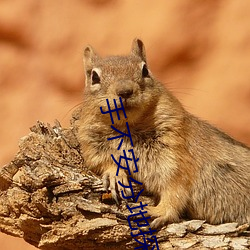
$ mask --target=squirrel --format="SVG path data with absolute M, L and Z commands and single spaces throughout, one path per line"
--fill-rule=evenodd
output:
M 85 86 L 82 113 L 78 131 L 78 135 L 85 164 L 92 170 L 103 177 L 104 187 L 110 188 L 113 198 L 117 200 L 117 192 L 124 189 L 117 182 L 128 185 L 128 176 L 124 169 L 118 170 L 120 175 L 116 176 L 117 166 L 111 157 L 111 153 L 117 160 L 122 153 L 117 148 L 117 140 L 108 140 L 108 138 L 114 137 L 119 134 L 111 128 L 112 123 L 108 114 L 104 115 L 100 113 L 100 107 L 107 107 L 106 99 L 110 100 L 110 106 L 113 110 L 115 107 L 111 100 L 121 98 L 128 118 L 120 119 L 114 116 L 114 127 L 122 131 L 127 132 L 126 123 L 128 123 L 133 142 L 134 155 L 139 158 L 138 164 L 138 172 L 132 172 L 132 177 L 144 184 L 145 189 L 154 195 L 159 202 L 154 206 L 148 206 L 147 211 L 154 219 L 151 224 L 151 228 L 157 228 L 169 223 L 178 222 L 185 214 L 191 219 L 200 219 L 212 224 L 217 224 L 229 222 L 250 223 L 250 148 L 242 143 L 237 141 L 213 126 L 186 111 L 180 102 L 162 83 L 155 79 L 148 67 L 144 43 L 138 39 L 133 39 L 131 54 L 122 56 L 99 57 L 91 46 L 87 46 L 84 51 L 85 81 Z M 121 147 L 126 150 L 132 149 L 129 138 L 125 137 Z

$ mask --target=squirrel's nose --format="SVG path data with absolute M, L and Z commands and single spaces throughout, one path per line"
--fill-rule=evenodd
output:
M 126 99 L 127 99 L 132 96 L 133 92 L 133 89 L 120 89 L 122 90 L 118 90 L 117 93 L 118 96 L 123 98 Z

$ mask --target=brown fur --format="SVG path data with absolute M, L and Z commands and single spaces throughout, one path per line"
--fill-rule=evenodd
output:
M 104 186 L 110 186 L 112 194 L 116 199 L 116 182 L 119 180 L 127 184 L 127 176 L 125 172 L 120 170 L 119 175 L 115 177 L 117 166 L 110 157 L 112 153 L 118 161 L 123 149 L 128 150 L 132 148 L 128 138 L 125 138 L 122 147 L 118 152 L 117 148 L 120 140 L 109 141 L 106 139 L 119 135 L 110 128 L 111 122 L 109 114 L 101 114 L 100 107 L 107 108 L 106 101 L 107 97 L 113 109 L 113 99 L 118 99 L 120 93 L 134 92 L 127 98 L 122 98 L 128 119 L 115 120 L 114 127 L 127 133 L 125 122 L 128 121 L 134 145 L 134 153 L 139 159 L 138 165 L 139 169 L 138 173 L 133 173 L 133 177 L 144 184 L 146 189 L 159 197 L 159 202 L 156 207 L 148 207 L 149 214 L 157 218 L 152 222 L 152 227 L 158 227 L 168 222 L 178 221 L 183 213 L 188 214 L 190 218 L 203 219 L 215 224 L 226 222 L 250 223 L 250 149 L 207 123 L 193 116 L 186 111 L 178 100 L 160 83 L 155 79 L 149 71 L 149 77 L 142 77 L 142 68 L 146 60 L 144 44 L 136 38 L 133 42 L 131 54 L 127 56 L 119 56 L 103 58 L 98 57 L 90 46 L 84 50 L 84 59 L 86 74 L 86 84 L 82 117 L 79 130 L 79 137 L 82 147 L 83 156 L 87 166 L 99 174 L 103 174 Z M 93 69 L 100 78 L 100 83 L 92 85 Z M 118 184 L 119 192 L 121 189 Z

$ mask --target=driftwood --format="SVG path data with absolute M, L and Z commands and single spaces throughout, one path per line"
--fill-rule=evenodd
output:
M 0 169 L 0 231 L 13 236 L 21 237 L 31 244 L 41 249 L 51 250 L 86 249 L 133 249 L 139 246 L 131 236 L 131 232 L 127 220 L 128 210 L 124 201 L 118 208 L 110 196 L 103 188 L 101 179 L 87 169 L 81 156 L 79 144 L 75 135 L 79 118 L 79 112 L 74 112 L 70 128 L 62 128 L 59 121 L 52 127 L 41 122 L 32 127 L 30 134 L 21 139 L 18 152 L 13 160 L 7 165 Z M 160 249 L 250 249 L 250 230 L 249 225 L 239 225 L 235 223 L 230 223 L 213 226 L 198 220 L 191 220 L 167 225 L 156 233 Z M 145 203 L 152 203 L 151 197 L 144 194 L 139 197 Z

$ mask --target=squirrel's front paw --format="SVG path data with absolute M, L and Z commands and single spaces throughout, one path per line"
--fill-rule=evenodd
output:
M 118 205 L 119 203 L 119 202 L 118 198 L 121 197 L 121 192 L 122 190 L 125 194 L 129 194 L 128 193 L 127 189 L 123 187 L 123 186 L 128 186 L 129 185 L 128 178 L 125 172 L 126 171 L 124 171 L 120 169 L 119 171 L 119 175 L 117 177 L 116 175 L 117 169 L 115 168 L 111 168 L 107 170 L 104 173 L 102 178 L 104 187 L 107 191 L 110 188 L 111 193 L 113 198 Z M 124 185 L 120 185 L 119 183 L 123 184 Z
M 147 206 L 146 209 L 147 213 L 153 218 L 153 220 L 150 224 L 150 227 L 153 229 L 157 229 L 163 226 L 168 223 L 168 218 L 166 217 L 164 213 L 161 213 L 164 211 L 159 211 L 158 207 Z
M 169 223 L 176 222 L 180 221 L 179 220 L 178 213 L 173 209 L 161 206 L 157 205 L 159 206 L 154 207 L 150 206 L 147 206 L 146 209 L 149 215 L 155 219 L 150 223 L 150 227 L 153 229 L 157 229 L 160 228 Z

